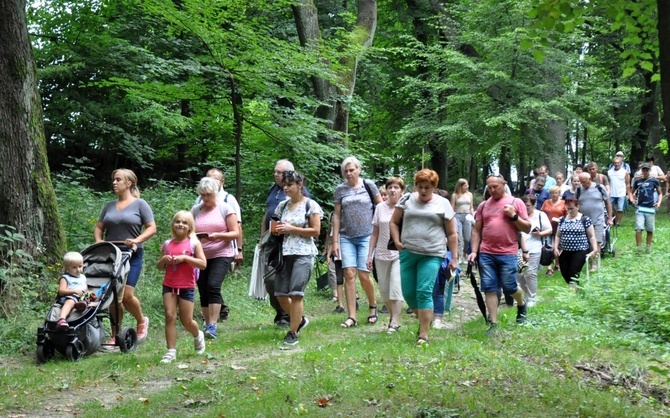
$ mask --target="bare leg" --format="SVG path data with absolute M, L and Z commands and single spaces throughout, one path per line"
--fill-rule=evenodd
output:
M 498 309 L 498 297 L 497 292 L 485 292 L 485 301 L 487 309 L 491 323 L 497 323 Z
M 359 270 L 358 272 L 359 280 L 369 302 L 369 307 L 376 306 L 376 302 L 374 282 L 370 276 L 370 272 L 363 271 Z M 375 314 L 376 312 L 376 308 L 370 308 L 370 315 Z
M 178 295 L 171 293 L 163 293 L 163 299 L 165 315 L 165 335 L 167 347 L 169 349 L 176 349 L 176 338 L 177 332 L 176 328 L 177 310 L 177 301 Z
M 344 268 L 344 278 L 345 282 L 344 284 L 346 297 L 347 307 L 348 316 L 356 320 L 356 284 L 355 280 L 356 276 L 356 270 L 355 266 L 350 268 Z
M 197 323 L 193 318 L 194 307 L 194 303 L 181 298 L 178 299 L 179 310 L 179 314 L 181 322 L 185 329 L 194 337 L 198 337 L 199 333 L 199 327 Z
M 137 297 L 135 297 L 134 293 L 135 287 L 125 285 L 124 289 L 123 306 L 136 320 L 138 324 L 144 323 L 144 317 L 141 306 L 140 302 Z M 121 321 L 119 321 L 120 326 Z
M 299 296 L 290 296 L 290 328 L 292 331 L 297 333 L 300 325 L 302 321 L 304 308 L 303 301 L 303 297 Z
M 428 340 L 428 334 L 430 327 L 430 325 L 433 319 L 433 308 L 429 309 L 413 309 L 418 312 L 419 326 L 419 337 L 423 338 Z

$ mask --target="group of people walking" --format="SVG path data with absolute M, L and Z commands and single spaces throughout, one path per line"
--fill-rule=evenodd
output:
M 489 335 L 497 330 L 500 290 L 517 305 L 517 323 L 525 323 L 529 309 L 537 303 L 537 277 L 542 252 L 553 244 L 555 262 L 546 270 L 549 276 L 557 268 L 567 283 L 576 288 L 586 259 L 597 259 L 606 228 L 620 224 L 627 201 L 636 206 L 636 242 L 640 250 L 642 230 L 647 230 L 646 250 L 650 250 L 654 227 L 654 214 L 663 199 L 659 181 L 666 178 L 647 161 L 641 164 L 639 172 L 631 176 L 618 153 L 606 177 L 598 172 L 596 163 L 589 163 L 584 172 L 578 166 L 566 185 L 562 172 L 552 178 L 542 166 L 521 200 L 511 195 L 504 178 L 496 173 L 486 178 L 486 199 L 476 207 L 466 179 L 458 179 L 453 194 L 438 193 L 438 174 L 426 168 L 415 173 L 412 193 L 406 193 L 403 179 L 391 176 L 380 190 L 374 182 L 361 177 L 361 161 L 348 156 L 341 164 L 342 183 L 335 188 L 330 226 L 325 252 L 341 274 L 333 283 L 339 312 L 346 312 L 347 318 L 339 324 L 343 329 L 359 326 L 357 279 L 367 300 L 367 324 L 378 323 L 382 305 L 389 314 L 385 332 L 390 335 L 400 330 L 404 302 L 418 318 L 417 347 L 428 345 L 430 327 L 441 319 L 442 307 L 435 307 L 434 291 L 441 281 L 439 273 L 451 277 L 459 270 L 459 262 L 477 264 L 488 313 Z M 163 243 L 156 267 L 165 272 L 162 291 L 165 310 L 165 334 L 168 350 L 161 362 L 175 361 L 177 309 L 181 322 L 194 338 L 195 352 L 204 353 L 204 338 L 217 338 L 217 322 L 229 314 L 221 293 L 222 283 L 233 263 L 242 261 L 241 209 L 236 199 L 225 191 L 222 171 L 213 168 L 197 185 L 198 198 L 192 208 L 175 213 L 171 223 L 171 238 Z M 320 204 L 310 197 L 305 178 L 288 160 L 279 160 L 274 169 L 275 184 L 269 189 L 261 233 L 281 237 L 282 269 L 264 281 L 278 326 L 289 328 L 281 347 L 296 346 L 301 331 L 310 323 L 304 312 L 304 295 L 318 250 L 316 244 L 324 214 Z M 127 282 L 119 299 L 121 306 L 108 344 L 115 345 L 116 328 L 122 324 L 124 308 L 136 319 L 139 342 L 147 337 L 149 321 L 135 293 L 143 262 L 143 244 L 157 232 L 151 207 L 140 196 L 134 172 L 120 168 L 112 174 L 112 187 L 118 198 L 105 204 L 94 229 L 95 241 L 113 241 L 133 251 Z M 204 329 L 194 320 L 195 290 L 199 293 Z M 374 270 L 379 289 L 379 301 L 371 274 Z M 528 267 L 519 272 L 519 259 Z

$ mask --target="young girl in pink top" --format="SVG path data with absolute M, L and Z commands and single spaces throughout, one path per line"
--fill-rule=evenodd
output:
M 166 271 L 163 283 L 163 298 L 165 313 L 165 334 L 168 351 L 162 358 L 161 363 L 169 363 L 176 360 L 176 331 L 177 305 L 179 308 L 181 323 L 194 336 L 194 348 L 197 355 L 205 352 L 205 341 L 204 336 L 193 316 L 197 269 L 205 269 L 207 264 L 201 243 L 195 236 L 195 222 L 192 214 L 187 211 L 179 211 L 173 216 L 171 231 L 172 239 L 166 241 L 162 247 L 162 255 L 157 264 L 157 269 Z

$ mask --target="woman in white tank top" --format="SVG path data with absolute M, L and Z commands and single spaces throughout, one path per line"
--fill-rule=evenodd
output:
M 474 219 L 473 195 L 469 190 L 469 185 L 466 179 L 462 178 L 456 181 L 455 191 L 452 195 L 451 203 L 456 213 L 457 226 L 459 241 L 459 251 L 462 255 L 460 259 L 467 260 L 468 247 L 470 243 L 471 237 L 472 221 L 469 219 Z

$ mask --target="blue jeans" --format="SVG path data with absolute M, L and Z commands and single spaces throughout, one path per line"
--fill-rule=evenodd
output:
M 497 292 L 500 287 L 508 294 L 514 294 L 518 289 L 516 278 L 517 270 L 518 272 L 517 258 L 516 254 L 493 255 L 493 254 L 480 253 L 478 256 L 478 261 L 481 280 L 481 292 Z

